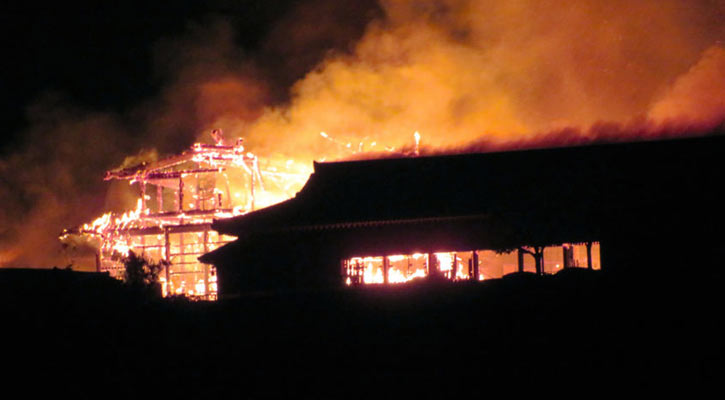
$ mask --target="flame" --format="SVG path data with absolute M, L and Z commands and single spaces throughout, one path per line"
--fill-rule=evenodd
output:
M 215 130 L 213 134 L 215 145 L 193 144 L 188 152 L 161 161 L 158 167 L 144 165 L 109 172 L 106 179 L 128 179 L 129 184 L 140 187 L 141 193 L 136 199 L 135 208 L 121 213 L 108 212 L 77 228 L 64 231 L 59 239 L 68 241 L 71 236 L 81 236 L 91 243 L 98 243 L 99 268 L 118 278 L 123 276 L 122 260 L 132 251 L 147 255 L 155 262 L 165 261 L 169 264 L 160 278 L 163 296 L 171 294 L 190 296 L 196 298 L 215 299 L 217 291 L 216 275 L 213 266 L 204 266 L 196 260 L 198 256 L 232 240 L 209 229 L 213 219 L 229 218 L 288 199 L 301 188 L 311 172 L 311 168 L 293 159 L 274 160 L 264 159 L 245 149 L 240 138 L 233 146 L 225 145 L 221 131 Z M 146 186 L 157 187 L 155 209 L 150 208 L 155 199 L 145 192 Z M 213 188 L 202 179 L 211 173 Z M 173 195 L 170 210 L 165 192 Z
M 527 271 L 533 271 L 533 261 L 529 259 L 521 266 L 517 265 L 518 259 L 516 252 L 501 254 L 491 250 L 471 250 L 467 251 L 446 251 L 427 254 L 423 253 L 387 255 L 388 275 L 387 283 L 395 285 L 410 282 L 418 278 L 429 277 L 434 270 L 438 278 L 453 281 L 471 281 L 475 279 L 475 272 L 477 266 L 479 281 L 491 278 L 499 278 L 506 274 L 516 272 L 522 266 Z M 555 273 L 564 268 L 588 268 L 591 261 L 591 268 L 596 270 L 601 268 L 599 242 L 591 242 L 589 249 L 586 243 L 565 243 L 559 246 L 546 247 L 545 263 L 543 273 L 548 274 Z M 360 256 L 343 260 L 343 278 L 346 286 L 385 284 L 385 269 L 386 261 L 384 256 Z M 478 266 L 473 264 L 478 259 Z M 561 249 L 569 249 L 563 253 Z
M 290 197 L 310 173 L 311 161 L 344 157 L 373 149 L 396 151 L 409 147 L 411 131 L 422 129 L 426 140 L 415 139 L 415 154 L 431 149 L 467 148 L 471 141 L 483 140 L 495 149 L 565 144 L 567 137 L 544 143 L 535 141 L 550 132 L 579 126 L 580 141 L 596 138 L 596 131 L 588 128 L 601 121 L 618 123 L 624 127 L 644 114 L 658 123 L 678 116 L 723 120 L 724 54 L 722 38 L 722 2 L 677 0 L 614 1 L 607 5 L 597 0 L 572 2 L 439 0 L 366 2 L 381 8 L 374 13 L 358 12 L 346 18 L 327 18 L 328 29 L 320 29 L 319 12 L 312 12 L 314 24 L 304 18 L 277 26 L 285 33 L 271 38 L 268 48 L 282 47 L 295 53 L 276 54 L 282 59 L 290 54 L 326 54 L 290 74 L 297 80 L 283 103 L 274 103 L 282 82 L 263 82 L 259 76 L 285 76 L 285 67 L 267 75 L 264 60 L 274 60 L 275 65 L 296 65 L 300 57 L 291 57 L 292 63 L 279 63 L 277 57 L 245 58 L 241 69 L 230 26 L 212 25 L 199 42 L 193 34 L 167 66 L 173 77 L 157 99 L 148 99 L 128 115 L 80 115 L 53 104 L 32 107 L 38 120 L 28 132 L 34 144 L 17 157 L 0 160 L 12 172 L 10 188 L 29 188 L 15 197 L 12 189 L 2 194 L 8 211 L 1 225 L 17 225 L 20 250 L 3 249 L 2 261 L 17 257 L 38 265 L 36 232 L 41 224 L 53 227 L 68 223 L 56 210 L 69 210 L 77 196 L 67 195 L 86 186 L 69 186 L 67 177 L 108 165 L 109 154 L 136 149 L 120 120 L 136 120 L 135 115 L 154 115 L 138 128 L 148 140 L 144 145 L 169 147 L 193 142 L 191 127 L 202 121 L 217 129 L 212 143 L 238 148 L 245 155 L 242 143 L 232 144 L 229 137 L 244 134 L 265 172 L 264 157 L 293 159 L 307 169 L 299 180 L 279 178 L 292 184 L 276 195 L 272 189 L 257 197 L 256 208 Z M 345 49 L 318 49 L 324 38 L 296 33 L 315 25 L 317 32 L 357 32 L 340 40 Z M 49 184 L 37 206 L 25 202 L 44 178 Z M 636 139 L 644 132 L 636 127 L 613 132 L 627 139 Z M 99 131 L 110 139 L 106 148 L 76 143 L 98 143 Z M 25 168 L 36 160 L 48 160 L 42 167 Z M 230 184 L 233 199 L 244 191 Z M 243 159 L 225 154 L 243 168 Z
M 388 284 L 399 284 L 408 282 L 428 276 L 431 267 L 428 254 L 414 253 L 409 255 L 393 255 L 387 256 L 388 267 Z M 347 264 L 353 271 L 352 276 L 355 269 L 362 269 L 362 284 L 385 284 L 384 256 L 368 256 L 366 257 L 354 257 L 347 260 Z M 460 258 L 456 257 L 456 253 L 446 252 L 432 253 L 439 266 L 439 271 L 447 273 L 450 280 L 466 280 L 470 277 L 460 267 Z M 349 275 L 345 280 L 345 284 L 349 286 L 355 281 Z M 450 278 L 454 260 L 456 260 L 456 273 Z

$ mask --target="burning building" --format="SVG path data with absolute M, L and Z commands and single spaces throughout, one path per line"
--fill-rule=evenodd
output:
M 160 281 L 164 297 L 173 294 L 202 299 L 215 299 L 217 295 L 217 278 L 214 266 L 198 261 L 198 257 L 231 241 L 233 237 L 218 233 L 211 228 L 212 220 L 241 215 L 289 196 L 287 191 L 296 190 L 295 183 L 305 178 L 289 172 L 289 161 L 280 169 L 266 160 L 263 167 L 258 156 L 245 150 L 240 138 L 232 145 L 225 144 L 221 131 L 215 129 L 212 133 L 215 144 L 196 143 L 186 152 L 154 162 L 108 171 L 104 179 L 125 181 L 136 187 L 138 195 L 136 208 L 121 214 L 108 212 L 91 223 L 64 232 L 60 240 L 79 235 L 93 242 L 98 249 L 96 256 L 96 269 L 100 272 L 108 272 L 112 277 L 123 279 L 125 270 L 124 259 L 131 251 L 163 266 Z
M 132 250 L 164 265 L 161 280 L 164 295 L 177 294 L 206 299 L 248 291 L 402 283 L 422 278 L 458 281 L 496 278 L 518 270 L 547 274 L 570 267 L 624 271 L 653 271 L 680 274 L 688 266 L 709 266 L 722 255 L 722 248 L 710 234 L 723 225 L 720 156 L 725 153 L 725 141 L 719 130 L 706 137 L 489 153 L 419 156 L 417 142 L 411 156 L 317 163 L 305 184 L 306 172 L 289 161 L 275 163 L 245 151 L 241 141 L 227 146 L 219 135 L 213 144 L 194 144 L 187 152 L 158 161 L 107 172 L 106 179 L 127 181 L 138 190 L 137 208 L 122 214 L 107 213 L 95 221 L 64 233 L 64 237 L 80 235 L 98 243 L 97 269 L 121 279 L 124 271 L 123 259 Z
M 246 214 L 216 221 L 210 226 L 221 234 L 238 238 L 201 257 L 204 262 L 217 266 L 222 296 L 252 290 L 267 290 L 401 282 L 424 276 L 455 280 L 479 279 L 524 269 L 527 260 L 533 259 L 537 273 L 553 273 L 558 268 L 577 266 L 633 273 L 681 274 L 685 268 L 704 268 L 723 251 L 710 234 L 723 223 L 720 158 L 725 152 L 725 139 L 720 135 L 712 137 L 477 154 L 316 163 L 310 179 L 293 199 Z M 492 259 L 507 253 L 515 267 L 492 272 L 491 266 L 502 263 Z M 557 259 L 558 265 L 547 264 L 546 259 Z

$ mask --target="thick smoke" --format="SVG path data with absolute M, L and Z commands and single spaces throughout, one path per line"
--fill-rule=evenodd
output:
M 292 104 L 268 111 L 245 133 L 257 147 L 301 153 L 304 148 L 312 159 L 327 151 L 330 143 L 319 139 L 320 130 L 344 141 L 397 147 L 412 143 L 414 131 L 422 132 L 423 142 L 433 146 L 459 146 L 481 138 L 498 143 L 518 142 L 568 127 L 586 128 L 600 122 L 626 124 L 650 116 L 657 122 L 672 118 L 699 120 L 713 117 L 722 107 L 723 94 L 694 81 L 722 80 L 722 67 L 714 60 L 723 49 L 716 43 L 723 38 L 723 2 L 689 1 L 519 1 L 515 2 L 450 0 L 446 1 L 383 1 L 385 17 L 371 23 L 351 54 L 332 55 L 292 87 Z M 684 110 L 676 106 L 666 109 L 661 96 L 697 103 Z M 690 92 L 706 88 L 711 97 Z M 698 106 L 701 101 L 710 104 L 706 109 Z
M 585 143 L 600 140 L 693 134 L 721 124 L 724 118 L 725 58 L 725 0 L 584 0 L 575 2 L 560 0 L 390 0 L 355 2 L 316 0 L 301 3 L 269 31 L 268 39 L 254 52 L 237 48 L 234 25 L 221 17 L 191 26 L 184 37 L 166 39 L 155 45 L 157 75 L 167 84 L 158 96 L 125 113 L 89 113 L 47 101 L 33 108 L 25 149 L 0 161 L 0 190 L 6 205 L 0 213 L 0 265 L 41 267 L 66 264 L 55 238 L 61 229 L 86 221 L 106 210 L 129 207 L 128 187 L 112 186 L 108 200 L 102 196 L 108 185 L 100 180 L 105 170 L 120 165 L 129 154 L 149 158 L 182 150 L 196 140 L 208 141 L 208 130 L 221 127 L 229 138 L 244 137 L 249 149 L 264 157 L 284 156 L 301 161 L 349 157 L 358 149 L 403 154 L 412 147 L 414 131 L 421 132 L 424 154 L 445 151 L 475 151 Z
M 103 205 L 103 186 L 101 168 L 109 163 L 119 162 L 123 151 L 131 151 L 133 147 L 121 140 L 126 136 L 116 115 L 86 112 L 63 105 L 57 98 L 49 96 L 30 109 L 29 114 L 33 126 L 25 133 L 25 148 L 0 161 L 0 193 L 2 193 L 3 205 L 0 209 L 0 266 L 62 266 L 71 263 L 64 256 L 57 238 L 62 228 L 78 223 L 77 218 L 91 218 Z
M 720 46 L 713 46 L 706 51 L 701 59 L 685 74 L 677 79 L 672 86 L 668 88 L 662 98 L 655 102 L 650 111 L 651 118 L 655 120 L 682 119 L 694 117 L 703 121 L 710 121 L 715 122 L 725 120 L 725 48 Z

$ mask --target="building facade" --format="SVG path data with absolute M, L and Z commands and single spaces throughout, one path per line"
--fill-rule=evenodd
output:
M 677 269 L 703 267 L 723 252 L 709 232 L 722 226 L 722 158 L 725 148 L 722 135 L 698 138 L 492 153 L 317 163 L 308 182 L 293 199 L 237 217 L 214 221 L 212 229 L 238 239 L 200 258 L 216 266 L 223 296 L 248 291 L 402 282 L 424 276 L 454 280 L 486 279 L 487 257 L 509 254 L 517 259 L 516 271 L 533 262 L 536 273 L 557 272 L 546 260 L 557 260 L 559 267 L 581 266 L 628 273 L 650 271 L 665 274 L 683 273 Z

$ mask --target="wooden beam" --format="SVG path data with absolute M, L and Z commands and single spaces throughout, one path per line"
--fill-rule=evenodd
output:
M 475 281 L 479 281 L 480 279 L 479 261 L 479 257 L 476 249 L 472 253 L 473 278 Z
M 593 270 L 592 253 L 592 242 L 586 242 L 587 256 L 587 268 L 591 270 L 592 268 Z
M 389 277 L 390 261 L 388 256 L 383 256 L 383 266 L 384 284 L 389 284 Z

